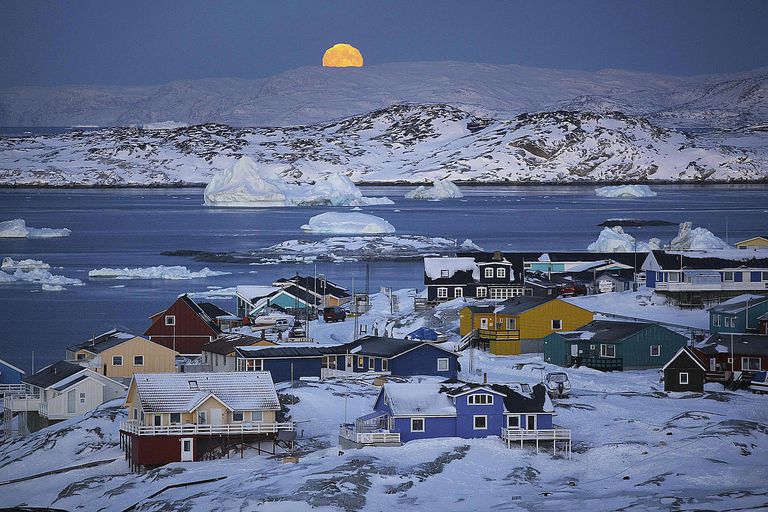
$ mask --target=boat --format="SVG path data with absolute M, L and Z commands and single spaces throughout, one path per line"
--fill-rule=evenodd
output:
M 551 372 L 546 374 L 544 383 L 546 387 L 547 391 L 551 398 L 564 398 L 570 395 L 571 385 L 567 374 L 563 372 Z
M 768 393 L 768 371 L 760 371 L 755 374 L 752 378 L 749 387 L 750 391 L 754 393 Z

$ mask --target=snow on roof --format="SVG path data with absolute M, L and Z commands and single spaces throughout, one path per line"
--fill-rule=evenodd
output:
M 474 280 L 480 280 L 479 270 L 474 258 L 470 257 L 444 257 L 442 258 L 424 258 L 424 264 L 425 272 L 430 279 L 451 278 L 457 271 L 471 271 Z M 442 270 L 449 272 L 447 276 L 443 275 Z
M 236 288 L 236 294 L 241 297 L 249 301 L 258 298 L 265 297 L 283 289 L 279 287 L 260 285 L 238 285 Z
M 441 384 L 437 383 L 391 383 L 384 385 L 384 390 L 393 415 L 398 416 L 456 416 L 456 410 L 452 399 L 447 395 L 440 392 Z
M 724 301 L 717 305 L 712 307 L 709 311 L 716 312 L 737 313 L 746 309 L 749 304 L 750 309 L 754 306 L 768 300 L 768 297 L 764 295 L 750 294 L 743 294 Z
M 270 372 L 223 372 L 221 373 L 135 374 L 134 380 L 142 409 L 146 412 L 190 412 L 190 408 L 196 405 L 203 395 L 212 394 L 219 400 L 233 410 L 279 410 L 280 405 Z

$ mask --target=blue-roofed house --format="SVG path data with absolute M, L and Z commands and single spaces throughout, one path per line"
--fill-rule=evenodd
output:
M 499 436 L 509 447 L 513 443 L 535 442 L 538 450 L 540 442 L 562 443 L 570 451 L 570 431 L 556 427 L 553 422 L 554 409 L 542 383 L 532 387 L 527 384 L 475 384 L 454 380 L 444 382 L 388 383 L 383 386 L 375 402 L 372 412 L 358 418 L 354 424 L 346 424 L 341 426 L 341 441 L 356 447 L 367 445 L 395 445 L 421 439 L 429 439 L 445 437 L 476 438 Z

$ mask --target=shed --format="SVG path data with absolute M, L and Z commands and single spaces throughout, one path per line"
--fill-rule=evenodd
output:
M 681 392 L 687 391 L 698 392 L 703 392 L 706 370 L 705 365 L 695 353 L 687 347 L 682 347 L 678 351 L 662 368 L 664 375 L 664 391 Z

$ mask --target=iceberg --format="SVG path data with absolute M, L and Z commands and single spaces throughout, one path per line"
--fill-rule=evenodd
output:
M 204 203 L 211 206 L 246 207 L 271 207 L 321 205 L 328 206 L 364 206 L 388 204 L 394 204 L 389 198 L 365 198 L 361 191 L 348 177 L 338 174 L 332 174 L 312 185 L 291 183 L 285 180 L 280 173 L 290 169 L 288 165 L 276 164 L 257 164 L 251 157 L 243 156 L 236 161 L 234 165 L 215 174 L 204 190 Z
M 71 230 L 64 228 L 34 228 L 26 226 L 25 220 L 21 219 L 13 219 L 8 221 L 0 222 L 0 238 L 44 238 L 65 237 L 71 235 Z
M 62 291 L 64 286 L 83 286 L 84 284 L 81 280 L 74 278 L 70 278 L 59 275 L 54 275 L 44 268 L 33 268 L 32 270 L 26 271 L 18 267 L 13 273 L 9 273 L 0 271 L 0 284 L 4 284 L 18 282 L 28 282 L 35 283 L 50 287 L 57 287 L 55 291 Z
M 661 249 L 661 241 L 657 238 L 652 238 L 647 242 L 636 241 L 634 237 L 624 231 L 621 226 L 616 226 L 612 228 L 607 227 L 602 230 L 597 240 L 587 247 L 587 251 L 592 252 L 644 252 Z
M 384 219 L 373 215 L 358 213 L 345 213 L 327 212 L 312 217 L 307 224 L 303 225 L 301 229 L 311 232 L 316 233 L 353 234 L 372 234 L 393 233 L 396 231 L 394 227 Z
M 692 222 L 688 221 L 680 223 L 678 235 L 671 241 L 670 250 L 695 250 L 718 249 L 728 249 L 729 245 L 706 228 L 698 228 L 692 229 Z
M 445 199 L 462 198 L 463 195 L 458 187 L 452 182 L 448 180 L 434 180 L 432 187 L 420 186 L 414 190 L 405 194 L 405 198 L 412 199 L 439 200 Z
M 17 261 L 9 257 L 4 258 L 0 267 L 3 270 L 13 270 L 20 269 L 24 270 L 41 269 L 50 269 L 50 265 L 40 260 L 24 259 Z
M 203 278 L 230 274 L 230 272 L 217 271 L 213 271 L 206 267 L 197 272 L 191 271 L 185 266 L 160 266 L 140 268 L 104 268 L 91 270 L 88 274 L 90 278 L 115 279 L 148 279 L 181 280 Z
M 616 198 L 629 198 L 652 197 L 658 195 L 647 185 L 620 185 L 618 186 L 608 186 L 600 187 L 595 190 L 597 196 L 601 197 Z

